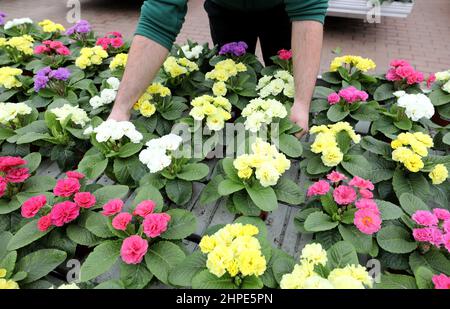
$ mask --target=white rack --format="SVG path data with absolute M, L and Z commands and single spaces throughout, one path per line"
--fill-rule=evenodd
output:
M 366 0 L 330 0 L 329 3 L 328 16 L 335 16 L 339 17 L 352 18 L 365 19 L 367 15 L 372 11 L 370 10 L 376 10 L 370 3 L 370 1 Z M 379 11 L 380 16 L 385 17 L 390 17 L 405 18 L 411 13 L 414 3 L 408 3 L 393 1 L 395 2 L 385 2 L 380 6 Z

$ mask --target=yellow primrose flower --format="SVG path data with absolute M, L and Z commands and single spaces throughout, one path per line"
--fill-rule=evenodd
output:
M 19 76 L 24 72 L 20 69 L 8 67 L 1 67 L 0 70 L 0 86 L 5 87 L 3 88 L 10 89 L 20 87 L 22 86 L 22 84 L 17 78 L 17 76 Z
M 419 172 L 424 166 L 424 164 L 420 156 L 416 154 L 414 154 L 408 157 L 407 157 L 403 163 L 406 168 L 410 171 L 416 173 L 414 172 Z
M 227 88 L 225 83 L 223 82 L 215 82 L 212 89 L 215 96 L 225 96 L 227 92 Z
M 218 277 L 223 276 L 226 272 L 233 277 L 239 275 L 243 276 L 262 275 L 266 269 L 266 261 L 261 251 L 261 247 L 258 239 L 254 237 L 258 232 L 257 227 L 249 224 L 244 225 L 240 223 L 236 223 L 227 225 L 212 235 L 207 235 L 203 237 L 199 245 L 202 252 L 208 255 L 206 265 L 209 271 Z
M 75 61 L 75 65 L 81 69 L 85 69 L 93 65 L 101 65 L 103 60 L 107 58 L 108 58 L 108 53 L 100 46 L 96 46 L 92 48 L 89 48 L 85 47 L 80 50 L 80 55 Z
M 237 157 L 233 162 L 234 167 L 238 170 L 238 176 L 242 179 L 249 179 L 253 174 L 253 168 L 255 176 L 260 182 L 262 186 L 267 187 L 275 185 L 283 173 L 290 168 L 290 161 L 286 158 L 284 154 L 278 152 L 275 146 L 263 141 L 259 138 L 251 145 L 252 153 L 250 154 L 245 154 Z
M 437 164 L 429 174 L 430 179 L 431 179 L 433 184 L 437 185 L 441 184 L 447 179 L 449 174 L 447 169 L 445 165 L 441 164 Z
M 338 147 L 331 147 L 324 150 L 321 157 L 322 161 L 325 166 L 332 167 L 336 166 L 343 161 L 343 154 Z
M 46 19 L 42 21 L 37 24 L 42 27 L 43 31 L 47 33 L 59 32 L 63 32 L 66 31 L 66 30 L 63 25 L 56 23 L 48 19 Z
M 363 72 L 367 72 L 368 71 L 376 68 L 376 65 L 374 61 L 368 58 L 363 58 L 359 56 L 347 55 L 346 56 L 336 57 L 331 63 L 330 67 L 330 71 L 334 72 L 338 70 L 339 67 L 347 65 L 354 67 Z
M 199 69 L 197 64 L 191 61 L 186 58 L 180 58 L 178 59 L 172 56 L 171 56 L 166 59 L 166 60 L 163 65 L 164 71 L 170 75 L 170 77 L 175 78 L 185 74 L 187 75 L 192 72 L 196 71 Z
M 211 96 L 207 95 L 203 95 L 192 100 L 191 105 L 193 107 L 190 114 L 194 119 L 200 121 L 206 118 L 206 124 L 210 130 L 217 131 L 222 130 L 227 120 L 231 119 L 231 112 L 232 106 L 230 102 L 225 98 L 220 96 L 216 97 Z
M 111 62 L 109 67 L 111 71 L 114 71 L 118 69 L 119 68 L 125 68 L 128 58 L 128 54 L 122 53 L 120 53 L 115 56 Z

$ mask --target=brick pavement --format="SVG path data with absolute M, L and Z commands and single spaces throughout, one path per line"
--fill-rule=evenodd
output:
M 322 63 L 321 70 L 326 70 L 331 59 L 335 56 L 331 51 L 337 47 L 341 47 L 344 53 L 350 53 L 370 57 L 376 61 L 380 71 L 386 70 L 389 61 L 394 58 L 404 58 L 410 60 L 418 69 L 428 73 L 450 68 L 450 42 L 448 38 L 450 33 L 450 0 L 417 0 L 412 15 L 405 19 L 391 18 L 382 18 L 381 24 L 371 24 L 365 23 L 361 20 L 337 18 L 328 18 L 326 22 L 324 46 L 322 54 Z M 139 14 L 139 9 L 142 1 L 136 0 L 119 1 L 115 0 L 81 0 L 82 10 L 82 18 L 90 21 L 94 25 L 96 32 L 103 33 L 114 30 L 123 32 L 126 37 L 132 36 Z M 67 0 L 0 0 L 0 10 L 8 13 L 10 18 L 28 16 L 37 21 L 48 18 L 66 25 Z M 201 42 L 210 42 L 208 20 L 202 6 L 204 0 L 189 0 L 189 12 L 182 30 L 176 41 L 183 42 L 188 38 Z

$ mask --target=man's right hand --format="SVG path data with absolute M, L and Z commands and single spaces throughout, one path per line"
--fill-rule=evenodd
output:
M 108 117 L 108 120 L 125 121 L 129 121 L 131 117 L 130 111 L 121 111 L 113 109 Z

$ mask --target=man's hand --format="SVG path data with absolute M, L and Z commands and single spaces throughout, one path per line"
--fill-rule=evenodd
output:
M 309 130 L 309 105 L 299 101 L 295 101 L 291 109 L 290 120 L 299 126 L 299 127 L 303 129 L 295 135 L 298 139 L 304 136 Z
M 108 118 L 108 120 L 125 121 L 129 121 L 131 116 L 130 112 L 131 111 L 127 110 L 122 111 L 118 109 L 113 109 L 110 114 Z

